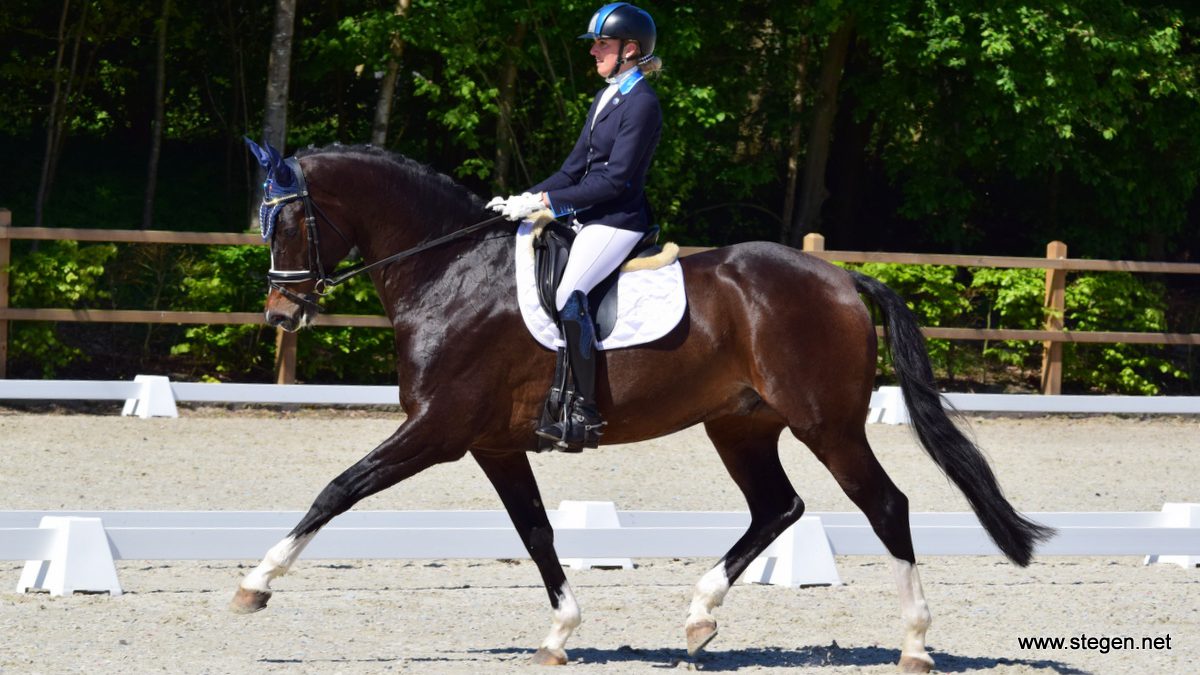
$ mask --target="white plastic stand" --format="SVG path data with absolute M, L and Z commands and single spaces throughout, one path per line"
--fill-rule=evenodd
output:
M 791 587 L 842 584 L 828 539 L 819 517 L 805 516 L 786 530 L 757 558 L 749 565 L 741 577 L 742 582 L 776 585 Z
M 1164 516 L 1163 527 L 1179 527 L 1200 528 L 1200 504 L 1190 503 L 1165 503 L 1162 509 Z M 1192 555 L 1164 555 L 1150 554 L 1145 559 L 1144 564 L 1175 564 L 1185 568 L 1192 568 L 1200 565 L 1200 556 Z
M 904 402 L 904 398 L 900 388 L 893 386 L 880 387 L 872 396 L 870 412 L 868 416 L 868 423 L 899 424 L 909 424 L 911 420 Z
M 106 591 L 113 596 L 122 594 L 105 530 L 99 518 L 43 516 L 38 527 L 57 530 L 55 540 L 48 560 L 33 560 L 26 563 L 16 589 L 18 593 L 40 589 L 48 590 L 52 596 L 69 595 L 77 591 L 99 592 Z
M 619 528 L 620 524 L 615 504 L 610 501 L 574 501 L 569 500 L 560 502 L 558 509 L 558 517 L 554 526 L 558 528 Z M 560 558 L 560 563 L 573 569 L 580 570 L 600 567 L 611 568 L 634 569 L 634 562 L 628 558 Z
M 127 399 L 122 412 L 123 416 L 135 415 L 143 419 L 153 417 L 166 417 L 177 418 L 178 414 L 174 395 L 169 379 L 164 376 L 137 375 L 134 381 L 141 384 L 141 392 L 138 398 Z

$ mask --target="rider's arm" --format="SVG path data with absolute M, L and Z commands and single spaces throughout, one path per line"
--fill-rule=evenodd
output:
M 556 188 L 543 188 L 556 214 L 577 212 L 615 198 L 629 188 L 638 171 L 643 171 L 658 142 L 661 133 L 662 115 L 657 99 L 653 96 L 629 97 L 626 109 L 617 113 L 621 115 L 620 124 L 614 144 L 606 163 L 594 163 L 590 171 L 575 184 Z

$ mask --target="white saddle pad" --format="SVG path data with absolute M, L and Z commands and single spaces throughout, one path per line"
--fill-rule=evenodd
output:
M 612 333 L 598 344 L 598 349 L 605 350 L 644 344 L 664 336 L 678 324 L 686 308 L 682 266 L 676 261 L 670 265 L 659 269 L 620 273 L 617 284 L 618 300 L 618 317 Z M 516 286 L 519 305 L 528 330 L 541 345 L 553 349 L 563 345 L 558 327 L 540 305 L 536 286 L 532 230 L 532 221 L 524 221 L 518 228 L 515 247 Z

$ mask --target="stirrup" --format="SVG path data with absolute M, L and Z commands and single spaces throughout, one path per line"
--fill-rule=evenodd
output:
M 554 449 L 567 452 L 579 452 L 584 448 L 597 448 L 603 427 L 607 424 L 593 407 L 576 400 L 569 404 L 570 409 L 563 419 L 552 424 L 538 428 L 535 432 L 538 436 L 554 442 Z

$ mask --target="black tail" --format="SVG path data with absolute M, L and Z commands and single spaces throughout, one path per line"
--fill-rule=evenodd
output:
M 943 400 L 935 385 L 923 335 L 914 316 L 899 296 L 886 285 L 871 277 L 851 271 L 857 291 L 873 299 L 883 314 L 893 363 L 912 423 L 921 444 L 937 465 L 964 494 L 990 537 L 1011 561 L 1021 566 L 1029 565 L 1035 543 L 1053 537 L 1054 530 L 1031 521 L 1018 514 L 1004 496 L 983 454 L 950 419 L 943 407 Z

